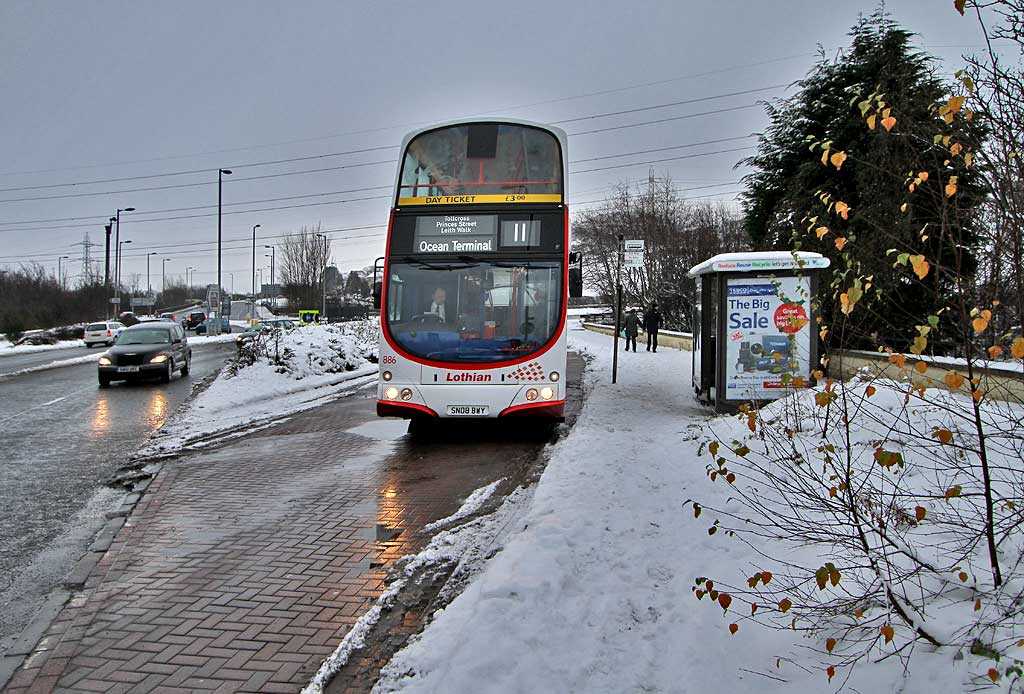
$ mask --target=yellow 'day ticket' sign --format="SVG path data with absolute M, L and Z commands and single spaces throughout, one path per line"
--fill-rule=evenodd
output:
M 527 203 L 562 203 L 562 196 L 558 194 L 469 194 L 467 195 L 440 195 L 434 196 L 400 197 L 397 206 L 436 205 L 489 204 Z

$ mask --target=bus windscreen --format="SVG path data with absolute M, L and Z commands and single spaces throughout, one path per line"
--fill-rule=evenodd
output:
M 546 202 L 562 203 L 563 177 L 560 148 L 557 138 L 549 132 L 529 126 L 503 123 L 475 123 L 440 128 L 422 133 L 411 140 L 406 148 L 401 169 L 397 205 L 456 204 Z

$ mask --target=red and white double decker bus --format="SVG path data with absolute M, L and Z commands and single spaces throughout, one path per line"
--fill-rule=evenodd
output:
M 566 136 L 560 129 L 527 122 L 501 119 L 474 119 L 448 123 L 416 131 L 404 137 L 388 234 L 381 291 L 380 376 L 377 409 L 379 416 L 443 418 L 493 418 L 520 415 L 562 418 L 566 393 L 566 311 L 569 293 L 569 253 L 568 212 L 564 195 L 567 163 Z

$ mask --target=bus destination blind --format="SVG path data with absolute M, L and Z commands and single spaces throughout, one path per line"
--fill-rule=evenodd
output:
M 420 253 L 468 253 L 493 252 L 497 250 L 497 217 L 493 215 L 445 215 L 417 217 L 416 222 L 414 240 L 414 251 Z

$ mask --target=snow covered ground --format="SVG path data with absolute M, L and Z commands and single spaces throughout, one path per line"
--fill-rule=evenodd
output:
M 141 457 L 169 455 L 185 447 L 206 445 L 216 436 L 232 437 L 240 427 L 250 431 L 252 426 L 267 426 L 291 414 L 318 406 L 346 391 L 364 384 L 377 375 L 377 365 L 369 360 L 377 351 L 377 324 L 360 322 L 323 326 L 308 326 L 282 333 L 278 340 L 266 340 L 266 352 L 249 365 L 233 366 L 230 362 L 212 383 L 177 413 L 139 453 Z M 232 341 L 238 335 L 224 335 L 208 338 L 190 338 L 190 343 Z
M 9 341 L 0 337 L 0 357 L 11 355 L 15 355 L 84 347 L 85 345 L 82 340 L 63 340 L 51 345 L 32 345 L 26 344 L 15 346 Z
M 885 646 L 873 626 L 876 644 L 869 658 L 828 678 L 825 663 L 843 659 L 826 653 L 819 623 L 788 628 L 770 628 L 762 618 L 782 613 L 769 605 L 754 618 L 748 601 L 722 605 L 708 597 L 696 600 L 697 579 L 712 575 L 734 579 L 764 570 L 767 562 L 782 575 L 788 560 L 802 549 L 778 537 L 749 543 L 727 531 L 711 531 L 730 519 L 707 510 L 698 520 L 689 499 L 743 516 L 734 491 L 745 482 L 741 471 L 734 487 L 708 477 L 706 446 L 709 435 L 741 437 L 746 424 L 733 417 L 714 417 L 690 395 L 690 353 L 669 350 L 620 354 L 618 385 L 610 385 L 611 337 L 576 329 L 571 334 L 572 346 L 593 356 L 587 377 L 590 392 L 580 417 L 568 436 L 549 449 L 549 463 L 527 506 L 508 516 L 509 533 L 482 573 L 385 667 L 374 692 L 488 693 L 535 692 L 727 692 L 732 693 L 857 691 L 934 694 L 972 690 L 987 684 L 983 659 L 953 648 L 934 649 L 902 637 Z M 461 528 L 482 523 L 478 519 L 443 531 L 434 539 L 458 537 Z M 1009 678 L 1005 677 L 994 688 L 1005 689 Z M 507 504 L 522 505 L 522 498 L 510 498 Z M 900 658 L 914 652 L 908 667 Z

